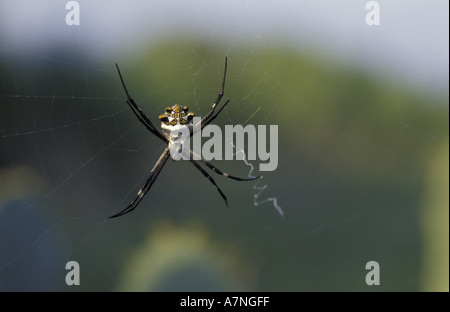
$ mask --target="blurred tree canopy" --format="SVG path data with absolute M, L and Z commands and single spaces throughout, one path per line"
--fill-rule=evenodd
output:
M 240 47 L 227 52 L 206 43 L 196 47 L 192 54 L 192 44 L 186 40 L 173 40 L 151 47 L 131 60 L 125 57 L 117 59 L 129 91 L 155 123 L 165 107 L 176 103 L 189 106 L 197 116 L 205 115 L 216 96 L 222 79 L 224 59 L 228 53 L 228 72 L 225 95 L 231 102 L 216 124 L 222 125 L 228 123 L 279 124 L 279 169 L 266 175 L 270 186 L 269 194 L 275 194 L 286 212 L 286 219 L 276 230 L 259 232 L 263 224 L 271 224 L 277 216 L 272 208 L 243 209 L 238 220 L 231 214 L 208 220 L 209 232 L 241 250 L 243 256 L 258 273 L 258 283 L 252 290 L 275 291 L 327 290 L 364 290 L 364 263 L 376 256 L 382 266 L 382 285 L 379 290 L 417 291 L 422 289 L 437 290 L 422 284 L 423 275 L 432 264 L 425 261 L 430 244 L 442 246 L 443 257 L 439 267 L 446 267 L 448 288 L 448 191 L 433 192 L 433 185 L 448 185 L 448 94 L 420 93 L 392 80 L 382 81 L 359 69 L 337 64 L 324 64 L 314 56 L 292 50 Z M 87 69 L 99 67 L 84 56 L 64 54 L 64 58 L 71 58 L 71 63 L 54 61 L 63 57 L 55 51 L 53 62 L 46 58 L 24 60 L 21 56 L 12 56 L 8 62 L 2 61 L 0 92 L 2 101 L 0 135 L 40 128 L 64 126 L 83 118 L 110 114 L 110 106 L 95 106 L 97 98 L 125 97 L 112 60 L 107 74 Z M 112 267 L 119 269 L 127 264 L 127 256 L 119 250 L 137 244 L 139 234 L 131 234 L 114 242 L 118 246 L 111 251 Z M 48 96 L 66 96 L 81 100 L 87 109 L 80 111 L 72 104 L 70 113 L 58 106 L 68 99 L 54 99 L 50 113 Z M 112 154 L 97 166 L 106 168 L 104 172 L 115 172 L 119 160 Z M 177 220 L 189 219 L 189 208 L 180 214 L 168 211 L 161 212 L 166 217 Z M 232 194 L 235 209 L 252 204 L 241 194 Z M 26 163 L 35 156 L 18 151 L 13 162 Z M 0 155 L 0 163 L 8 167 L 10 156 L 3 151 Z M 111 287 L 109 280 L 99 280 L 94 288 Z M 139 172 L 140 163 L 126 163 L 131 172 Z M 211 188 L 204 200 L 208 203 L 218 196 Z M 6 174 L 0 180 L 0 200 L 9 198 L 2 192 Z M 249 231 L 259 233 L 258 239 L 245 241 Z M 444 231 L 434 234 L 429 231 L 435 222 Z M 436 161 L 436 152 L 447 149 L 447 154 Z M 96 249 L 92 248 L 84 248 L 86 260 Z M 112 192 L 121 192 L 121 184 L 110 186 Z M 15 98 L 15 94 L 31 94 L 32 88 L 35 96 Z M 96 136 L 86 136 L 89 144 L 95 144 Z M 126 123 L 137 123 L 130 113 Z M 150 226 L 153 220 L 138 220 Z M 422 225 L 422 218 L 426 218 L 428 226 Z M 114 75 L 106 80 L 100 79 L 110 74 Z M 434 285 L 426 276 L 427 285 Z M 123 100 L 123 111 L 128 110 Z M 447 212 L 446 223 L 442 217 Z

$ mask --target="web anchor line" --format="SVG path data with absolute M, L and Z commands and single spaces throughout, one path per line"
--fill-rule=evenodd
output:
M 264 191 L 268 186 L 266 184 L 262 186 L 257 186 L 264 177 L 262 174 L 259 179 L 257 179 L 255 184 L 253 186 L 253 190 L 258 191 L 253 194 L 254 198 L 254 206 L 258 206 L 267 202 L 273 202 L 274 208 L 277 210 L 281 217 L 284 217 L 284 212 L 282 208 L 278 205 L 276 197 L 271 197 L 263 199 L 259 201 L 258 200 L 259 197 Z M 250 169 L 248 175 L 249 178 L 253 178 L 256 177 L 252 175 L 254 168 L 253 164 L 251 163 L 247 160 L 245 151 L 243 149 L 237 152 L 233 155 L 243 154 L 242 159 L 246 165 L 250 167 Z M 231 142 L 229 143 L 232 145 L 233 149 L 236 149 L 236 146 Z

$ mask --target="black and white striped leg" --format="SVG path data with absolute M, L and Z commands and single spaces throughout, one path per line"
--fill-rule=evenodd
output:
M 108 218 L 114 218 L 122 216 L 134 210 L 146 194 L 150 189 L 164 166 L 170 155 L 170 148 L 166 146 L 166 148 L 152 169 L 149 176 L 142 187 L 138 192 L 136 197 L 125 209 L 118 213 L 114 215 Z
M 203 124 L 202 123 L 201 129 L 202 129 L 213 121 L 221 112 L 230 101 L 231 100 L 227 100 L 225 103 L 215 115 L 208 120 Z
M 168 141 L 166 137 L 162 136 L 159 135 L 159 133 L 155 133 L 153 129 L 141 118 L 135 110 L 132 105 L 129 101 L 126 101 L 126 102 L 129 106 L 137 118 L 150 132 L 158 137 L 166 143 L 168 143 Z
M 135 102 L 128 92 L 117 63 L 116 62 L 116 67 L 118 71 L 119 76 L 124 89 L 127 96 L 127 104 L 129 105 L 133 112 L 141 123 L 152 133 L 157 136 L 162 140 L 167 143 L 168 141 L 166 137 L 164 135 L 151 121 L 144 113 L 141 109 Z
M 203 157 L 199 157 L 197 154 L 192 151 L 190 151 L 190 157 L 192 158 L 196 158 L 196 159 L 200 158 L 200 161 L 210 168 L 212 170 L 218 174 L 231 179 L 239 181 L 251 181 L 262 177 L 262 175 L 256 176 L 257 177 L 242 178 L 230 175 L 222 171 L 213 165 L 209 162 L 204 159 Z
M 226 79 L 227 67 L 227 57 L 225 57 L 225 60 L 224 73 L 222 85 L 220 90 L 218 96 L 212 106 L 209 112 L 203 117 L 199 123 L 203 125 L 203 124 L 207 123 L 210 118 L 214 112 L 214 111 L 216 107 L 219 103 L 223 96 L 224 92 L 225 83 Z M 199 124 L 198 124 L 194 126 L 193 129 L 197 129 L 199 128 Z M 191 133 L 192 135 L 192 131 L 191 129 Z
M 225 201 L 225 202 L 228 207 L 228 204 L 227 199 L 225 195 L 218 186 L 212 177 L 200 166 L 197 162 L 192 159 L 190 159 L 191 163 L 207 178 L 216 188 L 222 197 Z

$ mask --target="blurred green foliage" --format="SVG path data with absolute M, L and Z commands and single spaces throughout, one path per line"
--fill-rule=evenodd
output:
M 113 61 L 102 70 L 92 70 L 101 67 L 81 57 L 68 63 L 54 61 L 61 58 L 18 60 L 3 64 L 1 93 L 6 105 L 1 108 L 6 133 L 53 129 L 74 125 L 82 128 L 84 135 L 77 137 L 71 129 L 75 142 L 83 140 L 92 147 L 90 156 L 83 156 L 81 144 L 77 151 L 83 165 L 79 171 L 44 203 L 49 206 L 65 207 L 59 219 L 82 215 L 87 223 L 70 225 L 74 238 L 68 238 L 87 276 L 98 276 L 82 284 L 83 290 L 116 289 L 119 280 L 130 280 L 122 275 L 129 271 L 136 252 L 142 253 L 150 230 L 168 219 L 186 230 L 185 235 L 189 236 L 189 228 L 182 225 L 190 220 L 201 223 L 209 238 L 211 246 L 232 245 L 239 261 L 230 267 L 251 267 L 251 273 L 244 290 L 271 291 L 345 290 L 356 291 L 415 291 L 423 289 L 424 253 L 428 244 L 442 241 L 447 257 L 447 291 L 448 287 L 448 190 L 434 194 L 433 203 L 446 203 L 447 223 L 442 225 L 446 238 L 428 233 L 421 220 L 430 208 L 424 194 L 430 186 L 429 169 L 434 168 L 434 180 L 448 177 L 448 167 L 437 168 L 434 159 L 435 150 L 448 145 L 448 95 L 420 93 L 400 87 L 393 81 L 381 81 L 360 70 L 336 64 L 324 64 L 314 56 L 291 50 L 235 48 L 230 53 L 206 44 L 194 47 L 188 40 L 175 40 L 151 47 L 133 59 L 117 59 L 129 91 L 145 112 L 156 122 L 165 107 L 176 103 L 189 106 L 199 117 L 205 114 L 215 98 L 221 83 L 224 57 L 228 54 L 228 72 L 225 95 L 232 100 L 217 122 L 218 126 L 230 123 L 275 124 L 279 125 L 279 166 L 277 171 L 266 173 L 262 183 L 269 186 L 260 199 L 275 195 L 287 215 L 282 220 L 270 203 L 252 207 L 252 186 L 216 179 L 230 197 L 230 207 L 225 208 L 214 188 L 193 169 L 170 163 L 164 171 L 142 204 L 140 215 L 104 222 L 135 182 L 143 174 L 142 158 L 115 151 L 117 138 L 123 137 L 141 147 L 149 169 L 159 155 L 162 145 L 142 128 L 134 128 L 137 122 L 126 106 L 123 91 Z M 365 263 L 372 260 L 379 261 L 381 268 L 381 287 L 368 287 L 365 283 Z M 56 188 L 50 177 L 52 158 L 40 157 L 51 190 Z M 13 163 L 34 163 L 37 155 L 17 152 Z M 247 170 L 243 166 L 218 162 L 218 166 L 234 173 Z M 37 138 L 37 146 L 49 145 L 57 157 L 57 146 L 42 137 Z M 32 77 L 34 96 L 14 98 L 14 94 L 31 94 L 29 77 Z M 152 268 L 144 265 L 142 274 L 134 272 L 137 276 L 152 275 Z M 56 179 L 64 180 L 65 173 L 54 167 Z M 8 155 L 2 153 L 1 163 L 9 167 Z M 80 124 L 92 117 L 99 125 Z M 430 225 L 442 218 L 437 214 L 427 221 Z M 137 185 L 121 205 L 134 196 Z M 77 236 L 90 238 L 81 244 Z M 189 177 L 189 185 L 183 186 L 184 177 Z M 55 95 L 50 108 L 48 95 Z M 50 210 L 45 206 L 41 211 L 44 215 Z M 149 253 L 154 253 L 155 247 L 149 245 Z M 143 145 L 140 140 L 149 140 L 149 145 Z M 64 154 L 65 161 L 70 160 L 70 155 Z

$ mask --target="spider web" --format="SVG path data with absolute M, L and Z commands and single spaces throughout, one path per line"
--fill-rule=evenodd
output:
M 368 65 L 356 55 L 350 62 L 337 50 L 326 55 L 310 37 L 306 49 L 282 38 L 296 31 L 288 19 L 275 27 L 268 20 L 269 12 L 286 13 L 293 4 L 280 9 L 266 3 L 265 9 L 250 1 L 224 10 L 251 21 L 228 30 L 229 20 L 209 19 L 193 7 L 182 8 L 169 4 L 155 8 L 156 12 L 189 12 L 214 26 L 209 28 L 177 13 L 170 18 L 191 26 L 182 33 L 175 26 L 130 36 L 130 30 L 145 18 L 138 13 L 133 23 L 128 18 L 134 9 L 127 8 L 112 27 L 121 42 L 106 38 L 102 44 L 94 43 L 99 34 L 89 37 L 100 11 L 79 0 L 82 10 L 81 25 L 49 31 L 58 38 L 46 44 L 11 40 L 9 33 L 0 35 L 0 286 L 0 290 L 235 290 L 280 291 L 319 290 L 374 290 L 365 284 L 365 263 L 378 260 L 383 271 L 381 290 L 422 290 L 424 254 L 421 217 L 429 200 L 449 193 L 428 194 L 441 188 L 441 176 L 433 177 L 431 164 L 438 164 L 448 141 L 448 90 L 437 84 L 426 86 L 422 80 L 409 77 L 404 83 L 393 83 L 401 73 L 376 70 L 366 73 L 384 62 Z M 155 124 L 166 106 L 187 105 L 198 117 L 207 113 L 217 95 L 222 79 L 225 54 L 228 58 L 228 72 L 224 98 L 232 100 L 213 124 L 220 126 L 242 124 L 279 125 L 279 167 L 255 182 L 238 182 L 221 177 L 205 167 L 229 199 L 229 208 L 211 184 L 188 162 L 169 160 L 150 191 L 133 213 L 110 221 L 107 217 L 122 210 L 136 195 L 165 146 L 139 123 L 125 102 L 125 94 L 113 63 L 118 63 L 130 94 Z M 212 161 L 219 169 L 237 176 L 257 175 L 259 161 L 252 161 Z M 419 33 L 403 24 L 388 23 L 390 16 L 385 21 L 403 37 L 432 33 L 433 28 L 422 20 Z M 68 261 L 78 261 L 81 271 L 81 286 L 68 286 L 65 281 Z M 448 51 L 424 52 L 421 67 L 433 67 L 434 55 L 448 60 Z M 350 3 L 338 12 L 363 18 L 367 10 Z M 52 3 L 46 9 L 62 17 L 68 12 Z M 384 41 L 386 28 L 372 34 L 379 44 Z M 321 5 L 304 4 L 316 14 L 327 10 Z M 2 12 L 15 13 L 20 7 L 3 5 Z M 28 34 L 44 34 L 45 29 L 21 30 Z M 108 17 L 125 8 L 111 6 Z M 205 4 L 211 17 L 218 9 Z M 22 22 L 32 29 L 35 21 Z M 363 22 L 358 26 L 372 33 Z M 245 151 L 236 150 L 236 155 L 245 155 Z M 332 22 L 321 24 L 333 29 Z M 16 21 L 14 28 L 24 27 Z

